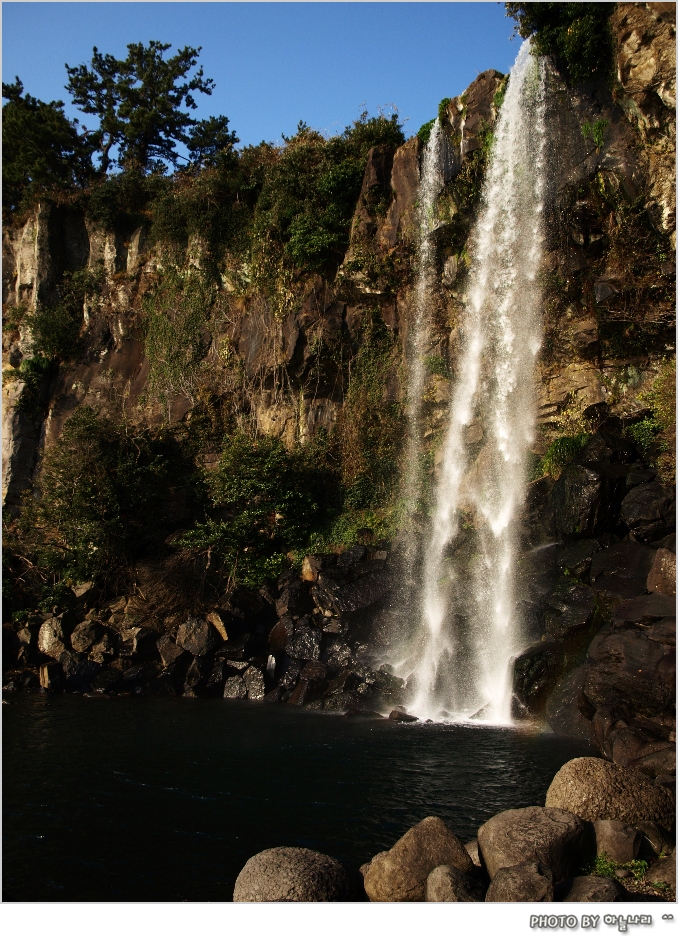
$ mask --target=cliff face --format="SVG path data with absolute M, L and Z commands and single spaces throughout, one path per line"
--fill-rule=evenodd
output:
M 523 601 L 534 644 L 517 662 L 515 690 L 520 710 L 549 716 L 564 732 L 596 737 L 607 757 L 614 756 L 615 729 L 632 731 L 617 744 L 627 762 L 667 749 L 671 733 L 668 696 L 653 704 L 648 687 L 624 688 L 636 640 L 663 688 L 670 685 L 670 635 L 663 624 L 648 637 L 642 627 L 667 615 L 666 604 L 623 606 L 651 591 L 670 601 L 671 586 L 674 438 L 656 413 L 667 410 L 666 381 L 675 353 L 675 4 L 619 4 L 611 18 L 617 47 L 617 80 L 569 89 L 554 69 L 550 76 L 551 166 L 542 282 L 544 339 L 536 373 L 539 429 L 524 516 Z M 42 451 L 55 447 L 70 416 L 87 406 L 125 427 L 180 431 L 190 440 L 192 463 L 171 479 L 163 495 L 161 523 L 165 544 L 203 518 L 188 476 L 193 470 L 215 468 L 224 432 L 237 430 L 283 440 L 289 450 L 321 438 L 332 440 L 339 474 L 359 505 L 362 478 L 394 500 L 393 476 L 402 453 L 407 337 L 415 312 L 416 216 L 422 144 L 416 136 L 396 150 L 384 144 L 370 149 L 347 252 L 333 275 L 274 266 L 260 270 L 225 251 L 215 258 L 206 239 L 194 234 L 183 251 L 152 235 L 147 217 L 121 217 L 106 227 L 73 208 L 42 204 L 26 222 L 3 232 L 5 327 L 3 334 L 3 503 L 16 513 Z M 169 605 L 189 606 L 180 556 L 165 568 L 164 599 L 155 603 L 144 594 L 153 561 L 135 571 L 134 595 L 93 597 L 89 615 L 99 650 L 80 640 L 58 676 L 80 686 L 77 668 L 86 659 L 100 669 L 121 645 L 120 660 L 143 655 L 139 625 L 164 633 L 159 691 L 223 692 L 227 677 L 236 696 L 251 692 L 239 673 L 250 664 L 253 697 L 274 685 L 278 696 L 328 707 L 364 704 L 373 692 L 395 702 L 402 687 L 365 668 L 384 601 L 399 604 L 397 565 L 370 529 L 355 529 L 353 551 L 305 560 L 300 580 L 285 572 L 275 589 L 233 598 L 232 590 L 196 600 L 194 610 L 219 612 L 210 640 L 230 642 L 220 663 L 177 633 L 181 620 Z M 442 116 L 446 147 L 434 233 L 438 272 L 429 360 L 440 363 L 426 376 L 422 432 L 433 477 L 447 412 L 473 244 L 469 240 L 506 77 L 487 70 L 461 95 L 446 102 Z M 35 315 L 58 322 L 68 301 L 78 326 L 59 369 L 29 367 Z M 476 471 L 482 470 L 484 427 L 475 421 L 466 440 L 477 449 Z M 30 627 L 49 623 L 42 617 L 24 630 L 25 660 L 35 662 Z M 53 628 L 59 657 L 70 638 L 58 621 Z M 171 669 L 176 637 L 186 666 Z M 462 566 L 472 550 L 469 539 L 456 556 Z M 209 549 L 200 575 L 203 584 L 212 560 Z M 267 651 L 275 655 L 275 671 L 266 670 Z M 136 673 L 144 686 L 158 674 Z M 664 754 L 651 770 L 665 772 Z

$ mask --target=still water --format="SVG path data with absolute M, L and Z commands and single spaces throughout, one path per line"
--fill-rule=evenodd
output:
M 551 778 L 567 759 L 592 752 L 586 745 L 535 732 L 486 726 L 402 724 L 379 720 L 362 720 L 302 711 L 285 706 L 223 700 L 87 698 L 20 693 L 3 706 L 4 788 L 4 900 L 25 901 L 230 901 L 235 878 L 248 858 L 262 849 L 282 845 L 308 847 L 334 856 L 357 868 L 427 815 L 438 815 L 465 841 L 475 836 L 479 824 L 503 809 L 542 804 Z

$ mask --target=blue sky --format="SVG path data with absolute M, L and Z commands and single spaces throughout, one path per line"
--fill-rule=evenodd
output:
M 488 2 L 394 3 L 134 3 L 3 3 L 3 81 L 12 81 L 18 74 L 28 92 L 44 100 L 62 99 L 68 105 L 64 63 L 73 66 L 90 60 L 93 46 L 124 59 L 127 43 L 154 40 L 171 43 L 174 49 L 185 45 L 202 46 L 200 61 L 207 77 L 213 78 L 217 86 L 211 97 L 199 95 L 198 118 L 224 113 L 243 144 L 281 140 L 282 134 L 292 135 L 299 120 L 327 134 L 339 132 L 366 108 L 375 115 L 380 107 L 396 106 L 409 136 L 435 115 L 440 98 L 459 95 L 478 74 L 489 67 L 508 72 L 517 54 L 520 40 L 511 40 L 514 22 L 506 17 L 503 3 Z M 67 105 L 68 116 L 93 121 Z

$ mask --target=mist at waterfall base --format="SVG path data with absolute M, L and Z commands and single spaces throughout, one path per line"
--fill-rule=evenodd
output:
M 527 456 L 535 435 L 534 366 L 540 343 L 540 294 L 536 280 L 541 250 L 546 168 L 545 67 L 524 42 L 513 67 L 494 132 L 477 221 L 469 239 L 470 264 L 459 322 L 461 345 L 455 368 L 445 437 L 440 450 L 432 516 L 422 546 L 410 545 L 407 580 L 411 590 L 409 604 L 418 618 L 408 640 L 394 643 L 387 660 L 409 684 L 408 710 L 423 719 L 462 720 L 474 716 L 489 724 L 511 724 L 511 660 L 525 645 L 519 614 L 516 563 L 519 547 L 519 517 L 527 476 Z M 408 350 L 409 388 L 407 407 L 410 442 L 405 497 L 415 504 L 421 480 L 416 473 L 422 444 L 422 397 L 425 387 L 425 355 L 431 354 L 438 271 L 433 239 L 437 226 L 436 201 L 454 155 L 438 120 L 422 155 L 419 203 L 419 237 L 416 315 Z M 460 532 L 471 529 L 475 538 L 474 560 L 463 567 L 454 554 Z M 481 427 L 482 447 L 473 451 L 465 440 L 470 424 Z
M 334 856 L 355 869 L 382 850 L 390 848 L 404 832 L 429 814 L 441 817 L 465 842 L 476 835 L 479 824 L 503 809 L 542 804 L 551 779 L 565 760 L 592 752 L 582 744 L 534 732 L 484 726 L 400 724 L 384 719 L 362 720 L 305 711 L 288 706 L 226 700 L 83 698 L 79 696 L 21 693 L 3 707 L 4 787 L 4 840 L 3 895 L 4 901 L 172 901 L 231 900 L 236 875 L 254 853 L 280 845 L 306 847 Z

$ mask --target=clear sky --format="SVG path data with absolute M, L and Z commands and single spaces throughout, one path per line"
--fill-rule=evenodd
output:
M 514 21 L 506 17 L 503 3 L 490 2 L 390 3 L 288 3 L 186 2 L 46 3 L 4 2 L 2 6 L 3 28 L 3 81 L 13 81 L 18 74 L 27 92 L 43 100 L 63 99 L 70 117 L 79 116 L 86 126 L 88 118 L 69 105 L 64 62 L 72 66 L 90 61 L 93 46 L 124 59 L 127 43 L 154 40 L 171 43 L 174 50 L 184 45 L 203 46 L 200 58 L 205 74 L 217 83 L 212 96 L 198 95 L 199 107 L 194 117 L 226 114 L 243 145 L 276 140 L 293 133 L 299 120 L 327 134 L 339 132 L 366 108 L 375 115 L 380 107 L 397 106 L 408 136 L 436 114 L 439 99 L 459 95 L 480 72 L 491 67 L 507 73 L 517 54 L 520 40 L 511 40 Z

